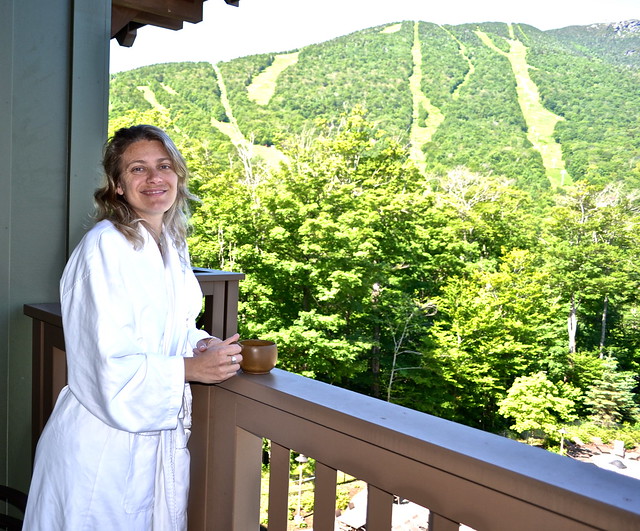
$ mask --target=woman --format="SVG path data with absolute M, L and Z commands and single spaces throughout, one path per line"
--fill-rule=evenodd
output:
M 73 253 L 62 276 L 60 291 L 68 370 L 68 386 L 63 389 L 38 444 L 24 530 L 114 530 L 185 530 L 189 474 L 189 455 L 186 447 L 191 423 L 191 396 L 188 382 L 218 383 L 236 374 L 241 358 L 237 334 L 223 341 L 196 328 L 195 320 L 201 308 L 202 294 L 191 269 L 186 244 L 188 187 L 186 163 L 172 141 L 162 130 L 152 126 L 142 125 L 118 130 L 107 145 L 104 154 L 105 185 L 95 192 L 98 223 L 88 232 Z

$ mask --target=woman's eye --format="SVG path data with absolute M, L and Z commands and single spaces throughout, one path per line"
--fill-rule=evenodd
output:
M 163 170 L 171 170 L 171 165 L 167 163 L 168 164 L 164 164 L 160 165 L 160 169 Z
M 139 166 L 137 167 L 133 167 L 129 170 L 133 173 L 144 173 L 146 169 L 147 168 Z

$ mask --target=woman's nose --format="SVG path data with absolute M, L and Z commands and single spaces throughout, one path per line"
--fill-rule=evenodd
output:
M 161 175 L 159 170 L 151 168 L 147 176 L 147 181 L 152 182 L 157 182 L 161 180 Z

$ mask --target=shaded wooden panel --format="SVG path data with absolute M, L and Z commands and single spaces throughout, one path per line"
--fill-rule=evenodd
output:
M 366 527 L 367 531 L 389 531 L 391 528 L 393 504 L 394 499 L 393 495 L 369 484 L 367 490 L 367 522 Z
M 62 389 L 67 385 L 68 375 L 66 360 L 66 353 L 64 349 L 64 339 L 62 334 L 53 340 L 62 347 L 59 348 L 53 343 L 44 347 L 50 349 L 51 355 L 50 365 L 51 383 L 48 393 L 51 398 L 49 405 L 51 412 Z M 60 332 L 57 328 L 49 337 Z
M 428 529 L 431 531 L 459 531 L 460 527 L 458 523 L 436 513 L 430 511 L 429 518 Z
M 189 442 L 189 448 L 191 455 L 191 480 L 188 513 L 188 531 L 233 530 L 233 513 L 232 509 L 235 485 L 235 460 L 236 450 L 235 406 L 230 397 L 215 392 L 216 387 L 193 383 L 192 390 L 194 403 L 192 436 Z
M 268 515 L 268 528 L 274 531 L 287 529 L 288 513 L 289 508 L 288 506 L 290 463 L 290 450 L 285 447 L 271 441 L 270 463 Z
M 233 531 L 258 531 L 260 524 L 260 498 L 262 451 L 262 438 L 241 429 L 236 429 L 236 452 L 234 476 L 233 519 Z
M 184 28 L 184 25 L 182 21 L 178 19 L 168 18 L 152 14 L 140 13 L 131 21 L 140 25 L 151 25 L 176 31 Z
M 145 25 L 151 25 L 167 29 L 176 30 L 182 29 L 184 22 L 197 23 L 203 20 L 203 0 L 112 0 L 111 13 L 111 38 L 116 38 L 121 46 L 131 47 L 136 39 L 138 29 Z M 238 7 L 240 0 L 224 0 L 227 4 Z
M 239 282 L 244 278 L 244 274 L 205 269 L 194 268 L 194 273 L 200 284 L 204 298 L 204 310 L 197 325 L 213 335 L 223 339 L 237 332 L 237 319 L 239 295 Z
M 60 391 L 66 384 L 67 378 L 65 345 L 59 304 L 24 305 L 24 313 L 33 318 L 32 327 L 32 459 L 35 454 L 35 449 L 40 435 L 52 411 Z
M 116 38 L 120 46 L 131 47 L 136 39 L 138 29 L 145 25 L 151 25 L 167 29 L 176 30 L 182 29 L 184 22 L 196 23 L 201 21 L 203 16 L 203 0 L 112 0 L 110 37 Z
M 334 531 L 335 525 L 336 503 L 336 494 L 337 472 L 334 468 L 327 466 L 316 460 L 315 473 L 314 511 L 313 522 L 313 527 L 314 531 Z
M 120 6 L 114 3 L 112 6 L 111 23 L 111 38 L 115 37 L 118 33 L 120 31 L 132 21 L 138 13 L 138 9 L 133 9 Z
M 192 431 L 188 446 L 191 456 L 190 479 L 190 489 L 188 511 L 188 530 L 206 530 L 207 507 L 205 501 L 208 495 L 208 473 L 212 452 L 214 448 L 213 433 L 211 422 L 213 415 L 213 397 L 208 386 L 201 384 L 191 384 L 193 403 L 198 405 L 192 410 Z

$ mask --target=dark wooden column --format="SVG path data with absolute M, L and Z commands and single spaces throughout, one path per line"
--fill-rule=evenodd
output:
M 59 303 L 24 305 L 24 313 L 33 319 L 32 326 L 32 458 L 35 454 L 35 448 L 40 435 L 50 415 L 56 400 L 61 390 L 67 384 L 67 372 L 65 346 L 60 307 Z

